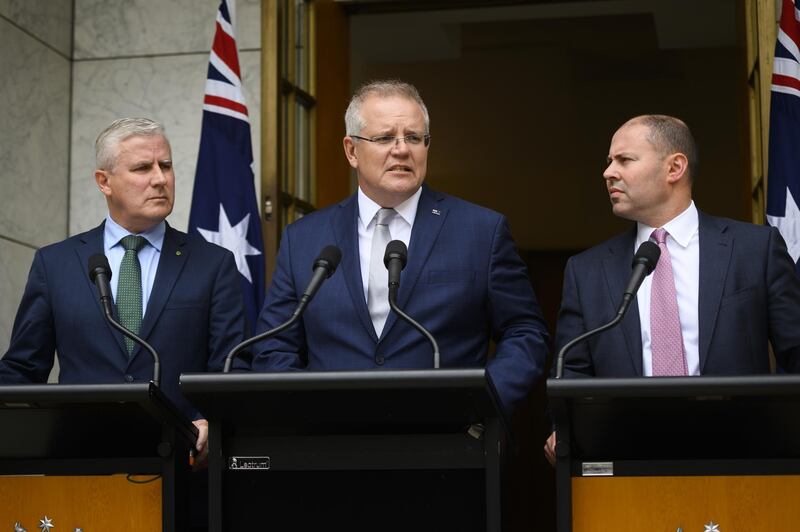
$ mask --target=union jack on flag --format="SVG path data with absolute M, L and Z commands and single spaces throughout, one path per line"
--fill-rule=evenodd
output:
M 770 132 L 768 169 L 767 222 L 778 229 L 786 242 L 790 254 L 796 264 L 796 271 L 800 276 L 800 209 L 797 204 L 800 199 L 800 11 L 793 0 L 783 0 L 781 17 L 776 46 L 771 91 Z
M 264 298 L 264 282 L 263 243 L 255 190 L 250 123 L 243 90 L 234 29 L 234 0 L 222 0 L 216 18 L 216 29 L 210 55 L 203 107 L 202 131 L 189 222 L 189 232 L 196 231 L 208 241 L 229 249 L 233 253 L 240 276 L 249 326 L 252 332 Z

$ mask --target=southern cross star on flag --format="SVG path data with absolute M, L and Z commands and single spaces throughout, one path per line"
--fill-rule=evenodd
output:
M 770 130 L 768 171 L 767 222 L 778 229 L 786 242 L 789 253 L 796 264 L 796 271 L 800 276 L 800 209 L 797 204 L 800 199 L 800 11 L 793 0 L 783 0 L 781 20 L 778 30 L 771 89 Z
M 263 243 L 255 190 L 250 122 L 244 96 L 234 29 L 234 0 L 222 0 L 217 13 L 215 34 L 210 55 L 203 107 L 202 130 L 189 222 L 189 232 L 196 231 L 208 241 L 224 247 L 233 253 L 240 276 L 249 327 L 252 331 L 264 298 L 264 282 Z

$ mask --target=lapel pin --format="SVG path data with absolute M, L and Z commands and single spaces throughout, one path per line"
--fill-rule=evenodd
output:
M 437 216 L 441 215 L 441 211 L 437 209 L 432 209 L 432 214 L 437 215 Z
M 180 250 L 176 250 L 175 255 L 177 256 L 181 256 L 182 252 Z

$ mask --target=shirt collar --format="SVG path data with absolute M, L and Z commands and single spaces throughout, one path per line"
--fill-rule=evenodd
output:
M 107 252 L 113 247 L 119 245 L 122 238 L 131 234 L 128 230 L 116 223 L 109 214 L 107 214 L 104 229 L 104 251 Z M 163 219 L 162 221 L 146 231 L 137 234 L 143 236 L 151 246 L 160 252 L 163 245 L 166 227 L 166 223 Z
M 359 186 L 357 195 L 359 211 L 359 218 L 364 227 L 367 228 L 374 218 L 378 210 L 382 207 L 366 195 Z M 421 186 L 413 195 L 399 205 L 395 207 L 395 211 L 412 227 L 414 222 L 422 189 Z
M 698 212 L 693 201 L 691 201 L 689 207 L 679 215 L 662 226 L 669 234 L 677 244 L 684 248 L 688 247 L 693 236 L 697 233 L 699 225 Z M 650 239 L 652 232 L 656 229 L 640 222 L 637 225 L 637 236 L 636 249 L 642 243 Z

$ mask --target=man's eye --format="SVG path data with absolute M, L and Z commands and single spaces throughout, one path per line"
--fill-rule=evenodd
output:
M 394 136 L 379 136 L 373 138 L 373 141 L 378 143 L 379 144 L 389 144 L 393 142 L 394 142 L 395 138 Z
M 418 144 L 422 142 L 423 138 L 421 135 L 415 134 L 405 135 L 405 140 L 407 143 L 414 144 Z

